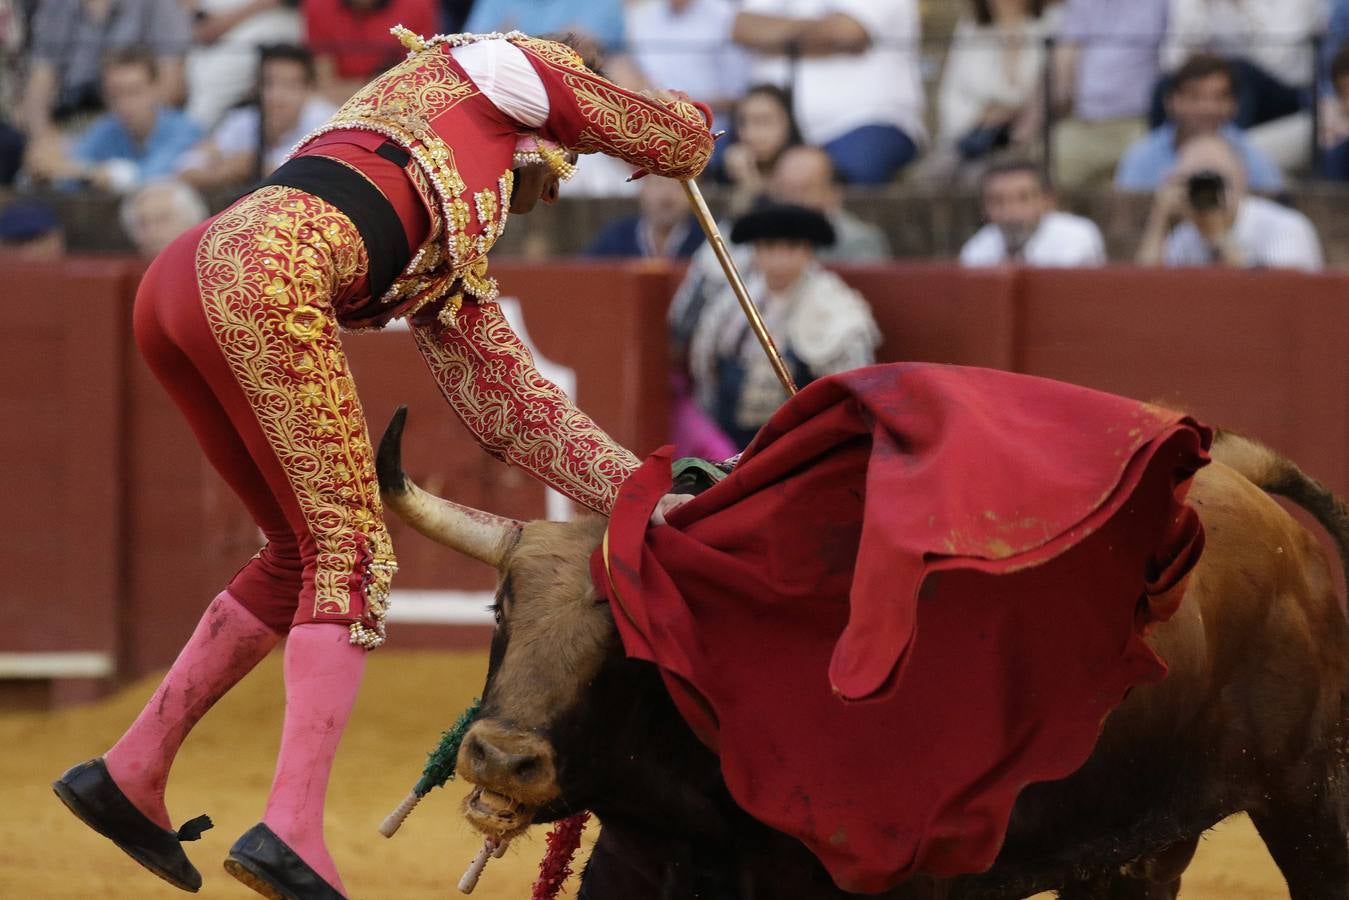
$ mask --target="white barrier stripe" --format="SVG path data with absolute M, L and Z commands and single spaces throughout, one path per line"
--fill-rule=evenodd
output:
M 390 607 L 388 619 L 391 623 L 422 624 L 483 625 L 491 626 L 495 623 L 489 608 L 494 598 L 493 592 L 486 591 L 417 590 L 396 589 L 390 593 Z
M 0 678 L 15 679 L 76 678 L 100 678 L 112 676 L 116 668 L 112 654 L 100 652 L 77 652 L 0 652 Z

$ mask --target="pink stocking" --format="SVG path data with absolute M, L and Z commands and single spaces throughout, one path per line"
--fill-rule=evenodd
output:
M 291 629 L 285 651 L 286 714 L 276 771 L 263 822 L 333 888 L 344 893 L 337 869 L 324 843 L 323 822 L 325 796 L 334 756 L 358 692 L 367 651 L 350 643 L 347 624 L 309 623 Z
M 163 798 L 170 767 L 183 740 L 208 709 L 258 663 L 280 639 L 280 635 L 264 625 L 226 590 L 214 599 L 153 696 L 128 730 L 103 757 L 112 780 L 143 814 L 168 831 L 172 826 Z

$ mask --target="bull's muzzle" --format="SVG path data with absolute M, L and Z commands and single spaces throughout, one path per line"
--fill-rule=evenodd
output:
M 491 720 L 479 720 L 468 732 L 461 747 L 456 766 L 458 776 L 476 786 L 465 802 L 465 816 L 478 830 L 496 837 L 511 837 L 528 827 L 539 807 L 557 798 L 559 794 L 552 746 L 547 741 L 530 732 L 505 726 Z

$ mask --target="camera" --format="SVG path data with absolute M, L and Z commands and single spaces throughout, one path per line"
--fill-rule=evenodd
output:
M 1226 188 L 1224 177 L 1218 172 L 1207 170 L 1190 175 L 1187 184 L 1187 192 L 1190 206 L 1196 212 L 1208 212 L 1219 208 L 1224 205 Z

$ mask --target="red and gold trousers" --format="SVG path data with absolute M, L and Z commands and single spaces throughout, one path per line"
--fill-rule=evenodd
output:
M 382 513 L 370 441 L 354 382 L 339 340 L 336 304 L 363 286 L 368 264 L 360 235 L 347 217 L 326 201 L 291 188 L 272 186 L 260 189 L 174 242 L 148 269 L 137 295 L 134 316 L 136 340 L 147 362 L 185 416 L 209 460 L 244 503 L 267 539 L 264 548 L 233 577 L 228 590 L 264 623 L 283 634 L 293 625 L 318 621 L 350 624 L 353 642 L 371 648 L 383 642 L 389 583 L 397 566 Z
M 373 648 L 384 641 L 389 584 L 397 565 L 383 519 L 368 430 L 339 338 L 339 322 L 361 321 L 369 300 L 367 252 L 356 224 L 333 204 L 296 188 L 274 185 L 261 188 L 172 243 L 148 269 L 136 298 L 135 331 L 142 354 L 188 420 L 210 462 L 243 500 L 268 542 L 235 576 L 228 589 L 263 622 L 282 633 L 294 624 L 322 621 L 350 624 L 353 642 Z M 415 343 L 447 401 L 486 451 L 592 509 L 606 514 L 637 460 L 612 440 L 535 369 L 531 354 L 509 327 L 496 303 L 466 302 L 449 316 L 428 307 L 410 320 Z M 384 171 L 363 170 L 393 203 L 406 228 L 419 226 L 397 167 Z

